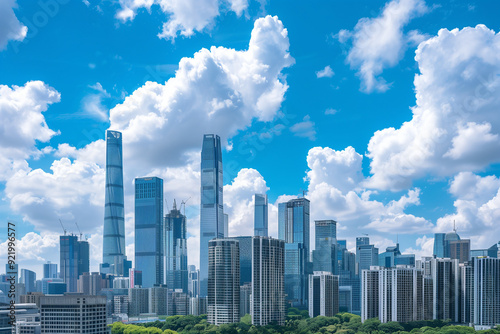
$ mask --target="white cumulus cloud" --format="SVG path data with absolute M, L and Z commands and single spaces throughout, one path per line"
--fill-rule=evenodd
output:
M 2 0 L 0 3 L 0 51 L 6 48 L 7 44 L 10 40 L 22 41 L 26 36 L 28 28 L 22 24 L 17 18 L 14 12 L 14 9 L 17 8 L 17 0 Z
M 318 78 L 328 77 L 329 78 L 334 76 L 334 72 L 333 71 L 329 65 L 328 65 L 323 69 L 321 70 L 316 72 L 317 79 Z
M 380 189 L 400 190 L 409 188 L 413 180 L 429 175 L 450 176 L 463 171 L 480 171 L 491 163 L 500 162 L 500 119 L 498 115 L 500 108 L 500 36 L 483 25 L 453 30 L 441 29 L 438 35 L 420 44 L 416 52 L 420 73 L 415 76 L 416 106 L 412 107 L 413 118 L 398 129 L 388 128 L 375 132 L 368 145 L 368 157 L 372 159 L 370 164 L 372 176 L 368 186 Z

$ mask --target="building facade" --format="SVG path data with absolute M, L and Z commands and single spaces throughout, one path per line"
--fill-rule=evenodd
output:
M 187 252 L 186 221 L 186 217 L 177 208 L 175 199 L 174 201 L 173 208 L 169 213 L 165 215 L 164 223 L 165 239 L 164 247 L 165 245 L 165 283 L 169 288 L 174 290 L 181 289 L 184 293 L 188 293 L 188 275 Z
M 255 197 L 254 208 L 254 236 L 261 236 L 268 237 L 268 199 L 266 194 L 255 194 L 254 199 Z
M 89 272 L 89 245 L 87 241 L 78 241 L 77 236 L 71 235 L 60 236 L 60 278 L 67 284 L 66 292 L 77 292 L 77 281 L 80 275 L 81 275 L 85 272 Z
M 214 239 L 209 242 L 208 273 L 208 285 L 207 308 L 208 314 L 207 321 L 212 324 L 218 325 L 228 323 L 239 322 L 240 283 L 239 242 L 233 239 Z
M 322 271 L 329 272 L 333 274 L 337 274 L 338 270 L 337 250 L 336 227 L 337 222 L 333 220 L 317 220 L 315 223 L 315 249 L 313 252 L 313 267 L 314 271 Z
M 208 276 L 208 255 L 209 241 L 215 238 L 224 238 L 223 194 L 223 170 L 220 137 L 212 134 L 205 134 L 203 140 L 201 158 L 201 194 L 200 217 L 200 296 L 207 296 Z
M 309 316 L 312 318 L 318 316 L 332 317 L 339 312 L 339 277 L 328 272 L 315 271 L 312 275 L 309 275 L 309 301 L 308 305 L 309 309 Z
M 124 203 L 123 178 L 122 138 L 121 132 L 108 130 L 106 133 L 106 170 L 105 193 L 105 210 L 103 236 L 103 264 L 110 267 L 111 273 L 121 276 L 125 274 L 124 261 L 126 260 L 125 245 Z
M 135 178 L 135 268 L 143 272 L 142 286 L 147 288 L 152 287 L 156 284 L 163 284 L 163 261 L 163 250 L 164 246 L 163 239 L 163 180 L 156 177 Z

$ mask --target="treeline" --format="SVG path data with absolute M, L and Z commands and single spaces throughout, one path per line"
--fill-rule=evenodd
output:
M 176 316 L 166 317 L 165 321 L 156 321 L 143 324 L 131 325 L 118 322 L 111 325 L 112 334 L 191 334 L 241 334 L 245 333 L 254 334 L 285 334 L 289 333 L 300 334 L 418 334 L 500 334 L 500 329 L 477 331 L 470 327 L 452 325 L 447 321 L 438 320 L 403 323 L 392 322 L 382 323 L 377 319 L 370 319 L 362 323 L 359 316 L 348 313 L 340 313 L 332 317 L 321 317 L 309 318 L 307 311 L 289 308 L 284 326 L 273 324 L 262 326 L 252 326 L 250 315 L 244 316 L 239 323 L 227 324 L 217 326 L 207 323 L 206 315 L 198 316 Z

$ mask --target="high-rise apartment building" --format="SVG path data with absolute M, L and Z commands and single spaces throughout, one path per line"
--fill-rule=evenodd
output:
M 66 292 L 77 292 L 77 278 L 85 272 L 89 272 L 89 245 L 87 241 L 78 241 L 77 236 L 71 235 L 60 236 L 60 277 L 67 285 Z
M 97 334 L 107 333 L 106 301 L 106 297 L 102 296 L 70 295 L 62 296 L 44 296 L 40 297 L 41 331 L 42 334 L 55 334 L 59 333 L 64 334 L 70 333 Z
M 472 289 L 472 297 L 473 301 L 471 311 L 472 312 L 471 319 L 475 326 L 479 329 L 493 328 L 494 325 L 500 324 L 500 259 L 496 258 L 474 258 L 472 262 L 472 267 L 474 281 Z
M 212 324 L 218 325 L 226 323 L 230 323 L 239 322 L 240 283 L 239 270 L 240 272 L 239 255 L 239 241 L 232 239 L 214 239 L 209 241 L 208 260 L 208 297 L 207 308 L 208 314 L 207 321 Z
M 310 249 L 309 244 L 309 215 L 310 201 L 305 198 L 298 198 L 279 204 L 278 221 L 278 234 L 280 239 L 285 241 L 285 288 L 288 302 L 295 307 L 306 307 L 308 299 L 308 275 L 310 270 L 309 265 L 309 253 Z
M 261 236 L 268 237 L 268 199 L 266 194 L 255 194 L 254 198 L 254 236 Z
M 284 283 L 285 261 L 285 241 L 268 237 L 254 236 L 252 239 L 252 274 L 251 297 L 252 301 L 250 305 L 253 325 L 263 326 L 273 322 L 283 326 L 286 314 L 285 299 L 285 287 Z
M 205 134 L 203 140 L 201 158 L 201 193 L 200 216 L 200 294 L 202 297 L 207 296 L 208 272 L 208 247 L 209 241 L 215 238 L 224 238 L 223 196 L 223 171 L 221 145 L 219 136 L 212 134 Z
M 188 293 L 188 275 L 187 252 L 186 221 L 186 217 L 177 208 L 175 199 L 174 201 L 172 211 L 165 215 L 164 223 L 165 235 L 165 252 L 165 283 L 169 288 L 174 290 L 181 289 L 183 293 Z
M 450 319 L 454 322 L 459 322 L 460 316 L 459 308 L 460 298 L 460 287 L 459 283 L 460 276 L 460 272 L 458 260 L 446 258 L 434 258 L 430 260 L 430 268 L 433 285 L 433 319 Z
M 163 284 L 163 261 L 163 250 L 164 246 L 163 239 L 163 180 L 156 177 L 135 178 L 135 268 L 143 272 L 142 286 L 147 288 L 152 287 L 156 284 Z
M 148 300 L 149 305 L 148 308 L 148 312 L 159 316 L 168 314 L 168 301 L 169 289 L 164 285 L 160 285 L 148 288 L 149 295 Z
M 138 316 L 143 313 L 149 313 L 149 290 L 146 288 L 131 288 L 128 290 L 129 312 L 130 317 Z
M 315 271 L 312 275 L 309 275 L 309 301 L 308 305 L 309 309 L 309 316 L 312 318 L 318 316 L 332 317 L 339 312 L 339 277 L 328 272 Z
M 106 133 L 106 169 L 105 192 L 105 208 L 103 236 L 103 266 L 110 268 L 110 273 L 121 276 L 125 273 L 124 261 L 126 261 L 125 244 L 124 204 L 123 177 L 122 137 L 121 132 L 108 130 Z

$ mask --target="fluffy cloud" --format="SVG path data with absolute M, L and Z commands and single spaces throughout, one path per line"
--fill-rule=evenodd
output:
M 457 212 L 445 216 L 438 219 L 436 226 L 436 232 L 450 232 L 456 224 L 459 235 L 463 238 L 470 238 L 472 243 L 471 248 L 486 248 L 499 241 L 500 229 L 498 222 L 500 219 L 500 178 L 493 176 L 487 176 L 483 177 L 470 173 L 460 173 L 454 177 L 450 185 L 450 192 L 456 199 L 454 203 Z
M 362 81 L 361 87 L 363 91 L 369 92 L 376 91 L 386 91 L 390 86 L 384 79 L 379 76 L 385 68 L 393 67 L 398 63 L 403 56 L 408 44 L 421 41 L 421 35 L 414 31 L 404 35 L 403 29 L 411 19 L 426 12 L 427 8 L 423 0 L 393 0 L 387 3 L 380 16 L 373 18 L 363 18 L 359 20 L 352 32 L 345 30 L 341 30 L 337 35 L 340 42 L 345 43 L 352 37 L 352 44 L 347 57 L 347 61 L 351 67 L 357 69 Z
M 330 66 L 328 65 L 323 69 L 319 71 L 316 72 L 317 79 L 318 78 L 329 77 L 327 78 L 333 77 L 334 73 Z
M 13 40 L 22 41 L 26 36 L 28 28 L 22 24 L 17 18 L 14 12 L 14 8 L 17 8 L 17 4 L 16 0 L 4 0 L 0 2 L 0 51 L 6 48 L 7 44 L 9 40 Z
M 102 86 L 98 81 L 95 85 L 88 86 L 94 91 L 83 98 L 81 103 L 83 111 L 89 115 L 98 119 L 102 121 L 108 121 L 108 112 L 107 108 L 103 104 L 103 100 L 112 97 Z
M 311 118 L 309 117 L 311 116 L 307 115 L 303 118 L 302 122 L 299 122 L 295 124 L 290 127 L 290 130 L 295 136 L 308 138 L 308 139 L 312 141 L 316 140 L 316 136 L 315 123 L 309 119 Z
M 168 16 L 168 21 L 163 24 L 162 32 L 158 34 L 158 37 L 173 40 L 179 35 L 186 37 L 192 36 L 196 32 L 201 32 L 214 24 L 215 20 L 220 14 L 220 9 L 226 10 L 234 12 L 237 16 L 241 16 L 248 6 L 248 0 L 205 0 L 201 1 L 197 0 L 120 0 L 120 9 L 115 16 L 123 22 L 134 19 L 139 9 L 144 8 L 151 13 L 151 8 L 154 4 L 158 5 L 162 12 Z M 229 4 L 229 8 L 220 8 L 225 6 Z
M 433 226 L 428 220 L 403 212 L 406 208 L 412 205 L 419 205 L 419 189 L 410 190 L 407 194 L 402 196 L 397 200 L 393 200 L 386 204 L 370 198 L 376 194 L 363 188 L 364 178 L 362 174 L 362 157 L 351 146 L 342 151 L 336 151 L 330 148 L 315 147 L 310 150 L 307 157 L 308 169 L 306 180 L 309 181 L 308 194 L 311 204 L 311 221 L 322 219 L 336 219 L 339 224 L 339 233 L 344 237 L 356 237 L 363 231 L 367 233 L 380 232 L 391 234 L 402 233 L 421 233 L 430 232 Z M 315 233 L 312 228 L 311 234 Z M 378 240 L 382 244 L 383 240 Z
M 0 180 L 4 180 L 16 170 L 27 168 L 25 160 L 31 157 L 38 157 L 50 151 L 50 148 L 40 150 L 36 148 L 37 142 L 47 142 L 58 133 L 50 129 L 46 123 L 43 113 L 47 110 L 48 106 L 53 103 L 59 102 L 61 96 L 57 91 L 40 81 L 31 81 L 22 86 L 12 86 L 12 88 L 4 85 L 0 85 L 0 118 L 2 121 L 0 125 Z
M 451 31 L 444 29 L 440 30 L 437 36 L 420 44 L 416 52 L 420 73 L 415 76 L 416 106 L 412 108 L 413 118 L 398 129 L 388 128 L 376 132 L 369 142 L 367 155 L 372 159 L 370 166 L 373 175 L 369 182 L 369 186 L 381 189 L 401 190 L 410 187 L 412 180 L 428 175 L 451 176 L 459 172 L 480 170 L 492 163 L 500 161 L 500 121 L 498 114 L 500 107 L 500 36 L 483 25 L 479 25 L 474 28 L 455 29 Z

